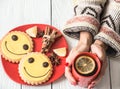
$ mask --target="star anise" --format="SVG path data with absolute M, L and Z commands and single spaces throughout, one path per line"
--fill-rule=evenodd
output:
M 37 34 L 37 38 L 43 37 L 44 33 L 43 31 L 38 31 Z
M 49 57 L 51 62 L 52 62 L 53 67 L 54 66 L 58 66 L 60 63 L 60 58 L 54 53 L 52 53 Z

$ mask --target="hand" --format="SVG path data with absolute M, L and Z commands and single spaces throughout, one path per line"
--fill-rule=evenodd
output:
M 0 55 L 1 53 L 1 39 L 0 41 Z
M 77 83 L 77 82 L 72 75 L 71 70 L 71 66 L 73 61 L 77 55 L 81 52 L 85 52 L 89 51 L 90 46 L 92 43 L 92 37 L 90 33 L 86 32 L 81 32 L 80 35 L 80 40 L 77 45 L 77 46 L 72 49 L 69 54 L 67 58 L 66 59 L 66 63 L 70 64 L 66 67 L 65 68 L 65 76 L 72 85 L 76 85 Z
M 105 72 L 107 65 L 106 54 L 105 50 L 106 52 L 107 47 L 104 43 L 98 40 L 96 41 L 95 42 L 95 43 L 91 45 L 91 52 L 97 55 L 101 61 L 102 64 L 100 73 L 99 73 L 98 77 L 89 84 L 88 89 L 92 89 L 93 87 L 99 83 L 105 73 Z

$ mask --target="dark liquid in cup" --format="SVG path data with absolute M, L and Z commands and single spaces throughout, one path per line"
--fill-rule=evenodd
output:
M 74 63 L 75 70 L 76 70 L 78 74 L 85 76 L 91 76 L 95 74 L 97 70 L 97 66 L 96 61 L 92 58 L 88 56 L 80 56 L 79 58 L 78 56 Z

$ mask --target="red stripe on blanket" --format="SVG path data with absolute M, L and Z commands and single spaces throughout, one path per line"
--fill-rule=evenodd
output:
M 120 44 L 120 37 L 117 33 L 110 29 L 105 27 L 102 27 L 100 30 L 100 32 L 102 32 L 109 36 L 110 37 L 115 40 Z
M 120 0 L 115 0 L 113 1 L 120 2 Z
M 66 25 L 74 23 L 83 22 L 87 22 L 91 24 L 92 24 L 98 28 L 99 28 L 100 24 L 96 19 L 88 16 L 75 16 L 75 17 L 67 21 Z

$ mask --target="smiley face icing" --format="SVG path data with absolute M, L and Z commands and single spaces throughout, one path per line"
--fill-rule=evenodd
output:
M 9 33 L 2 39 L 1 44 L 1 53 L 4 58 L 9 61 L 14 63 L 18 63 L 24 55 L 32 51 L 33 49 L 33 44 L 32 40 L 26 33 L 18 31 L 13 31 Z
M 53 68 L 50 60 L 46 55 L 38 52 L 36 52 L 32 53 L 34 52 L 30 53 L 24 56 L 22 59 L 19 64 L 19 73 L 22 80 L 27 83 L 32 85 L 36 85 L 41 84 L 49 80 L 50 76 L 51 78 Z

